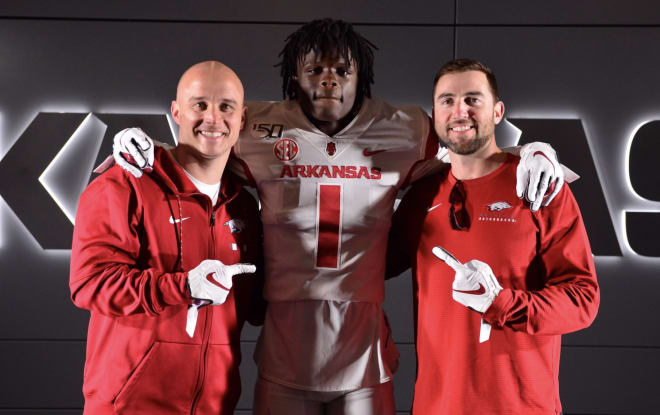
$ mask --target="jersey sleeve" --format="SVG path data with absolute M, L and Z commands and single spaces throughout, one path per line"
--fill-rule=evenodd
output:
M 448 164 L 448 154 L 446 148 L 440 145 L 439 139 L 434 129 L 430 118 L 426 115 L 425 120 L 427 126 L 424 130 L 426 133 L 426 138 L 422 142 L 421 150 L 419 156 L 419 160 L 411 167 L 403 187 L 409 184 L 435 173 L 445 168 Z
M 496 327 L 507 327 L 530 334 L 552 335 L 569 333 L 589 326 L 595 317 L 599 306 L 600 298 L 593 257 L 584 224 L 576 202 L 569 188 L 565 186 L 559 194 L 555 202 L 541 211 L 533 213 L 540 230 L 538 259 L 530 267 L 530 271 L 542 275 L 542 285 L 536 289 L 521 290 L 504 288 L 483 315 L 485 320 Z
M 230 157 L 228 158 L 227 167 L 236 177 L 240 179 L 243 183 L 256 188 L 256 182 L 251 172 L 247 163 L 237 155 L 237 150 L 235 147 L 232 152 Z
M 116 166 L 111 170 L 95 180 L 83 193 L 79 202 L 73 236 L 69 285 L 73 302 L 76 306 L 111 316 L 123 316 L 144 313 L 151 315 L 158 315 L 169 305 L 190 304 L 186 283 L 186 272 L 167 273 L 153 268 L 142 269 L 138 267 L 141 254 L 141 209 L 134 190 L 127 186 L 131 179 Z

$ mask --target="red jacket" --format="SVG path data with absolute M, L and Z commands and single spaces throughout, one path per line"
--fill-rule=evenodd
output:
M 116 166 L 93 181 L 80 198 L 74 231 L 70 275 L 71 298 L 77 306 L 91 310 L 83 388 L 86 414 L 232 414 L 240 393 L 239 365 L 240 359 L 240 333 L 244 320 L 261 306 L 261 277 L 254 275 L 239 275 L 234 278 L 234 285 L 224 305 L 203 307 L 200 311 L 194 337 L 190 338 L 185 331 L 187 310 L 190 299 L 186 285 L 187 273 L 205 259 L 217 259 L 226 264 L 245 262 L 256 264 L 261 269 L 260 226 L 256 201 L 228 174 L 223 175 L 220 199 L 214 208 L 209 197 L 200 193 L 166 151 L 157 147 L 154 171 L 137 179 Z M 259 320 L 258 312 L 251 320 Z

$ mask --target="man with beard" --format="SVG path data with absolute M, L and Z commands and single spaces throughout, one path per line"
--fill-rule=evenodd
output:
M 416 182 L 405 196 L 394 216 L 388 250 L 388 275 L 397 275 L 409 266 L 413 267 L 416 316 L 416 340 L 418 369 L 413 407 L 414 414 L 558 414 L 562 411 L 559 397 L 558 374 L 561 335 L 589 326 L 595 317 L 599 304 L 599 292 L 591 250 L 580 212 L 568 186 L 564 187 L 550 206 L 536 212 L 530 211 L 527 202 L 518 198 L 509 183 L 514 182 L 519 158 L 501 151 L 495 143 L 494 127 L 503 117 L 504 105 L 498 98 L 496 79 L 491 70 L 475 60 L 460 59 L 444 64 L 434 80 L 433 125 L 439 138 L 449 149 L 451 168 Z
M 426 113 L 420 107 L 395 107 L 369 96 L 373 77 L 373 45 L 355 31 L 350 24 L 326 18 L 306 24 L 288 37 L 282 53 L 281 72 L 286 100 L 279 102 L 249 102 L 247 125 L 234 149 L 234 168 L 258 189 L 264 226 L 266 280 L 264 294 L 269 303 L 256 354 L 259 370 L 255 394 L 254 414 L 395 414 L 391 381 L 398 357 L 382 307 L 387 236 L 397 192 L 439 164 L 436 156 L 441 153 Z M 543 156 L 532 156 L 521 170 L 521 195 L 529 186 L 539 208 L 549 182 L 561 187 L 564 174 Z M 150 156 L 139 151 L 139 147 L 150 148 L 150 143 L 142 131 L 130 130 L 120 135 L 114 152 L 119 163 L 140 175 L 120 154 L 128 151 L 143 168 Z M 554 152 L 545 145 L 548 156 L 554 159 Z

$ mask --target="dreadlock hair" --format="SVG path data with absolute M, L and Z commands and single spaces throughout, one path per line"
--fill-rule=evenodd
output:
M 313 51 L 317 56 L 331 54 L 338 54 L 349 64 L 353 61 L 357 67 L 358 80 L 356 102 L 361 102 L 364 97 L 371 97 L 370 87 L 374 80 L 373 66 L 374 58 L 374 49 L 378 49 L 375 45 L 354 31 L 351 24 L 340 20 L 327 18 L 320 20 L 315 20 L 304 25 L 286 38 L 284 47 L 278 56 L 282 59 L 276 66 L 281 66 L 280 73 L 283 81 L 282 90 L 284 98 L 297 99 L 295 85 L 291 78 L 296 75 L 298 65 L 309 52 Z

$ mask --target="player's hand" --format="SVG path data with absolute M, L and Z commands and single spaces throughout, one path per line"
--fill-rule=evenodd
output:
M 519 198 L 525 197 L 530 203 L 530 209 L 535 212 L 542 206 L 547 206 L 559 192 L 564 183 L 565 179 L 564 171 L 558 161 L 555 150 L 548 144 L 539 142 L 533 142 L 522 146 L 520 153 L 520 161 L 517 168 L 517 177 L 516 190 Z
M 442 247 L 437 246 L 432 249 L 433 254 L 455 270 L 455 277 L 452 286 L 452 296 L 454 300 L 480 313 L 484 313 L 490 306 L 502 288 L 493 273 L 489 265 L 483 262 L 476 260 L 472 260 L 464 264 L 460 262 L 452 255 Z
M 153 140 L 149 137 L 139 128 L 128 128 L 121 131 L 114 136 L 113 147 L 113 156 L 116 163 L 134 176 L 138 178 L 142 176 L 142 170 L 152 168 L 154 161 L 154 145 Z M 124 153 L 131 155 L 136 165 L 131 164 L 124 155 Z

